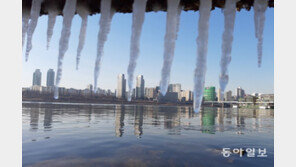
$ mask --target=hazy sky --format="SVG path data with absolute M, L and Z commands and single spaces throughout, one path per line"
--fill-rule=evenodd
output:
M 249 11 L 243 10 L 236 13 L 236 18 L 232 51 L 232 60 L 229 66 L 229 83 L 225 90 L 235 90 L 236 87 L 241 86 L 248 93 L 256 92 L 267 93 L 273 93 L 274 67 L 274 12 L 273 8 L 268 8 L 266 14 L 266 19 L 264 31 L 263 51 L 262 68 L 257 68 L 257 42 L 254 31 L 254 15 L 253 10 Z M 76 14 L 73 20 L 69 48 L 64 57 L 63 72 L 60 86 L 84 89 L 89 84 L 93 84 L 94 65 L 96 57 L 96 52 L 97 36 L 99 28 L 99 23 L 100 14 L 89 16 L 85 46 L 82 52 L 79 71 L 76 71 L 76 53 L 80 28 L 81 18 Z M 116 13 L 113 18 L 111 26 L 111 30 L 106 43 L 101 65 L 101 70 L 98 81 L 98 87 L 105 89 L 110 89 L 114 91 L 117 85 L 117 76 L 120 72 L 126 74 L 129 58 L 129 54 L 132 14 L 124 14 Z M 136 69 L 135 75 L 144 74 L 145 83 L 145 87 L 153 87 L 159 84 L 163 58 L 163 52 L 166 18 L 166 12 L 148 12 L 145 16 L 141 39 L 140 55 Z M 197 47 L 196 45 L 197 27 L 199 12 L 181 12 L 180 28 L 176 44 L 174 61 L 172 66 L 170 83 L 182 83 L 182 89 L 193 89 L 193 72 L 195 68 Z M 29 61 L 25 62 L 24 55 L 24 51 L 22 57 L 22 86 L 27 87 L 32 85 L 32 75 L 36 68 L 41 69 L 42 75 L 42 85 L 46 85 L 46 74 L 48 69 L 53 68 L 55 72 L 57 67 L 58 47 L 59 39 L 62 27 L 62 17 L 58 16 L 53 35 L 50 49 L 46 50 L 47 15 L 39 18 L 33 38 L 33 48 L 30 54 Z M 211 12 L 208 49 L 207 69 L 206 80 L 206 86 L 214 86 L 219 87 L 220 60 L 221 54 L 222 35 L 224 26 L 224 17 L 221 9 L 217 8 Z

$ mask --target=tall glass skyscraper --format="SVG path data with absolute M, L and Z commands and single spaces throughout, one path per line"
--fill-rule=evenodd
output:
M 177 92 L 177 93 L 181 92 L 181 84 L 177 83 L 178 84 L 169 84 L 167 92 Z
M 239 98 L 244 98 L 245 94 L 245 91 L 240 87 L 238 87 L 237 90 L 237 100 L 241 99 Z
M 137 81 L 136 84 L 136 98 L 139 99 L 143 99 L 144 97 L 145 82 L 143 76 L 144 75 L 138 75 L 136 81 Z
M 55 73 L 53 69 L 49 69 L 47 72 L 47 79 L 46 86 L 49 87 L 53 87 L 54 85 L 54 81 Z
M 41 69 L 36 69 L 34 73 L 33 74 L 33 87 L 34 85 L 41 86 L 41 80 L 42 74 L 40 70 Z

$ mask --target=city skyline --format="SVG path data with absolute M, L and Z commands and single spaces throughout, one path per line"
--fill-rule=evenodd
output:
M 248 92 L 273 93 L 273 82 L 274 78 L 273 73 L 273 25 L 273 9 L 267 9 L 266 16 L 266 23 L 264 31 L 263 60 L 262 68 L 257 68 L 256 55 L 256 38 L 246 34 L 254 34 L 253 13 L 244 11 L 237 12 L 234 35 L 233 49 L 232 54 L 232 61 L 229 67 L 230 80 L 226 90 L 231 90 L 235 93 L 235 89 L 239 86 L 243 87 Z M 126 74 L 129 52 L 129 44 L 131 20 L 131 14 L 115 14 L 111 27 L 110 37 L 106 44 L 106 49 L 102 64 L 100 76 L 98 80 L 98 87 L 112 90 L 116 89 L 116 76 L 120 73 Z M 70 40 L 69 49 L 65 56 L 61 87 L 69 87 L 81 89 L 85 87 L 89 83 L 93 84 L 93 69 L 95 57 L 95 50 L 96 36 L 99 26 L 97 25 L 100 15 L 95 15 L 89 18 L 89 25 L 85 48 L 82 53 L 80 71 L 75 71 L 75 62 L 76 48 L 78 41 L 78 35 L 80 24 L 80 18 L 76 15 L 73 20 L 72 33 Z M 135 75 L 144 75 L 146 80 L 145 87 L 152 87 L 159 84 L 162 59 L 165 18 L 166 14 L 163 12 L 147 13 L 143 28 L 143 35 L 141 39 L 141 51 Z M 181 16 L 180 29 L 176 43 L 176 52 L 171 73 L 171 78 L 170 83 L 181 83 L 183 88 L 192 90 L 193 86 L 193 73 L 196 56 L 196 44 L 198 12 L 182 12 Z M 23 61 L 22 87 L 26 87 L 31 85 L 31 77 L 32 73 L 36 68 L 40 69 L 44 74 L 50 67 L 56 71 L 57 51 L 62 19 L 58 17 L 50 49 L 46 52 L 46 36 L 47 16 L 41 16 L 39 20 L 33 39 L 33 48 L 28 62 Z M 223 29 L 223 14 L 218 10 L 211 12 L 209 40 L 209 48 L 206 81 L 205 86 L 214 86 L 219 89 L 218 77 L 220 72 L 219 62 L 221 55 L 221 40 Z M 41 85 L 45 85 L 44 78 Z M 134 86 L 137 82 L 134 78 Z
M 145 86 L 145 80 L 143 75 L 139 75 L 135 78 L 136 84 L 135 88 L 133 88 L 132 93 L 132 97 L 138 99 L 142 99 L 149 96 L 154 97 L 156 91 L 156 95 L 159 90 L 159 85 L 156 85 L 148 87 Z M 125 75 L 121 73 L 117 75 L 117 85 L 116 89 L 108 89 L 103 89 L 99 87 L 97 89 L 100 93 L 100 90 L 109 91 L 112 93 L 112 90 L 114 90 L 114 93 L 117 98 L 128 98 L 128 92 L 127 88 Z M 237 99 L 246 96 L 244 95 L 263 94 L 270 94 L 268 93 L 254 92 L 250 92 L 246 93 L 244 89 L 239 85 L 234 91 L 230 90 L 225 90 L 224 94 L 222 98 L 229 101 L 228 96 L 232 97 L 232 91 Z M 178 83 L 170 83 L 168 86 L 167 92 L 173 92 L 184 93 L 184 95 L 180 94 L 187 99 L 193 99 L 189 97 L 192 96 L 193 90 L 189 89 L 182 89 L 182 84 Z M 42 73 L 40 69 L 36 69 L 33 74 L 33 81 L 31 86 L 22 88 L 30 88 L 30 87 L 34 90 L 33 86 L 45 87 L 41 84 L 42 80 Z M 46 86 L 52 89 L 54 80 L 55 72 L 53 69 L 48 69 L 46 77 Z M 220 88 L 216 89 L 216 87 L 212 85 L 205 85 L 205 90 L 213 88 L 213 92 L 211 94 L 215 93 L 215 95 L 210 95 L 217 97 L 219 101 L 221 95 Z M 86 85 L 86 87 L 79 89 L 71 87 L 59 87 L 61 88 L 81 90 L 90 90 L 91 92 L 95 91 L 91 83 Z M 208 94 L 205 92 L 204 97 Z

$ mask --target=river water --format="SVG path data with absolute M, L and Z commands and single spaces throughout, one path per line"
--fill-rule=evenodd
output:
M 234 166 L 245 167 L 250 166 L 265 167 L 274 165 L 274 111 L 261 109 L 203 108 L 201 113 L 194 113 L 193 107 L 181 106 L 109 105 L 71 104 L 23 103 L 22 114 L 22 156 L 23 166 L 47 167 L 64 166 L 68 167 L 103 166 L 145 166 L 149 167 L 156 166 L 190 166 L 194 167 L 203 166 L 207 167 L 211 166 Z M 244 151 L 236 153 L 235 149 L 255 149 L 254 156 Z M 222 153 L 222 149 L 231 151 L 229 157 L 225 157 Z

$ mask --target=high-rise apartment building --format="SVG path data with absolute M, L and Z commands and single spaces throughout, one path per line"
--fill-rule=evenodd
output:
M 173 92 L 173 84 L 169 84 L 168 87 L 167 92 Z
M 89 94 L 87 93 L 91 94 L 94 90 L 93 89 L 93 85 L 92 84 L 88 84 L 86 88 L 86 94 Z
M 156 86 L 155 91 L 156 89 L 156 94 L 159 94 L 160 90 L 160 86 Z
M 225 102 L 226 101 L 232 101 L 233 100 L 232 97 L 232 91 L 227 91 L 224 95 Z
M 181 91 L 181 84 L 169 84 L 168 88 L 168 92 L 175 92 L 180 93 Z
M 138 75 L 136 79 L 136 98 L 139 99 L 143 99 L 144 97 L 145 82 L 144 81 L 143 75 Z
M 119 74 L 118 76 L 117 91 L 116 97 L 119 98 L 126 98 L 126 82 L 125 75 L 123 74 Z
M 42 74 L 40 70 L 41 69 L 36 69 L 34 73 L 33 74 L 33 87 L 34 85 L 41 86 L 41 80 Z
M 188 102 L 193 100 L 193 92 L 189 90 L 182 90 L 178 93 L 178 97 L 179 101 L 186 102 L 184 101 Z
M 183 89 L 182 91 L 178 93 L 178 100 L 182 102 L 186 101 L 185 96 L 185 92 Z
M 136 92 L 135 94 L 136 90 L 137 89 L 133 88 L 132 93 L 132 98 L 135 98 L 136 96 Z
M 172 89 L 173 92 L 179 92 L 177 93 L 181 92 L 181 84 L 173 84 Z
M 186 90 L 185 93 L 185 100 L 188 101 L 193 101 L 193 92 L 189 90 Z
M 153 99 L 156 98 L 157 94 L 156 89 L 152 87 L 153 88 L 145 88 L 145 97 L 149 99 Z
M 55 73 L 53 69 L 49 69 L 47 72 L 47 77 L 46 86 L 49 87 L 53 87 L 54 85 L 54 81 Z
M 222 101 L 224 101 L 224 98 L 222 94 L 221 93 L 221 89 L 219 87 L 218 91 L 217 96 L 219 102 Z
M 240 87 L 238 87 L 237 90 L 237 100 L 241 98 L 244 98 L 245 94 L 245 91 Z
M 93 85 L 92 84 L 88 84 L 86 89 L 87 89 L 91 91 L 93 90 Z

